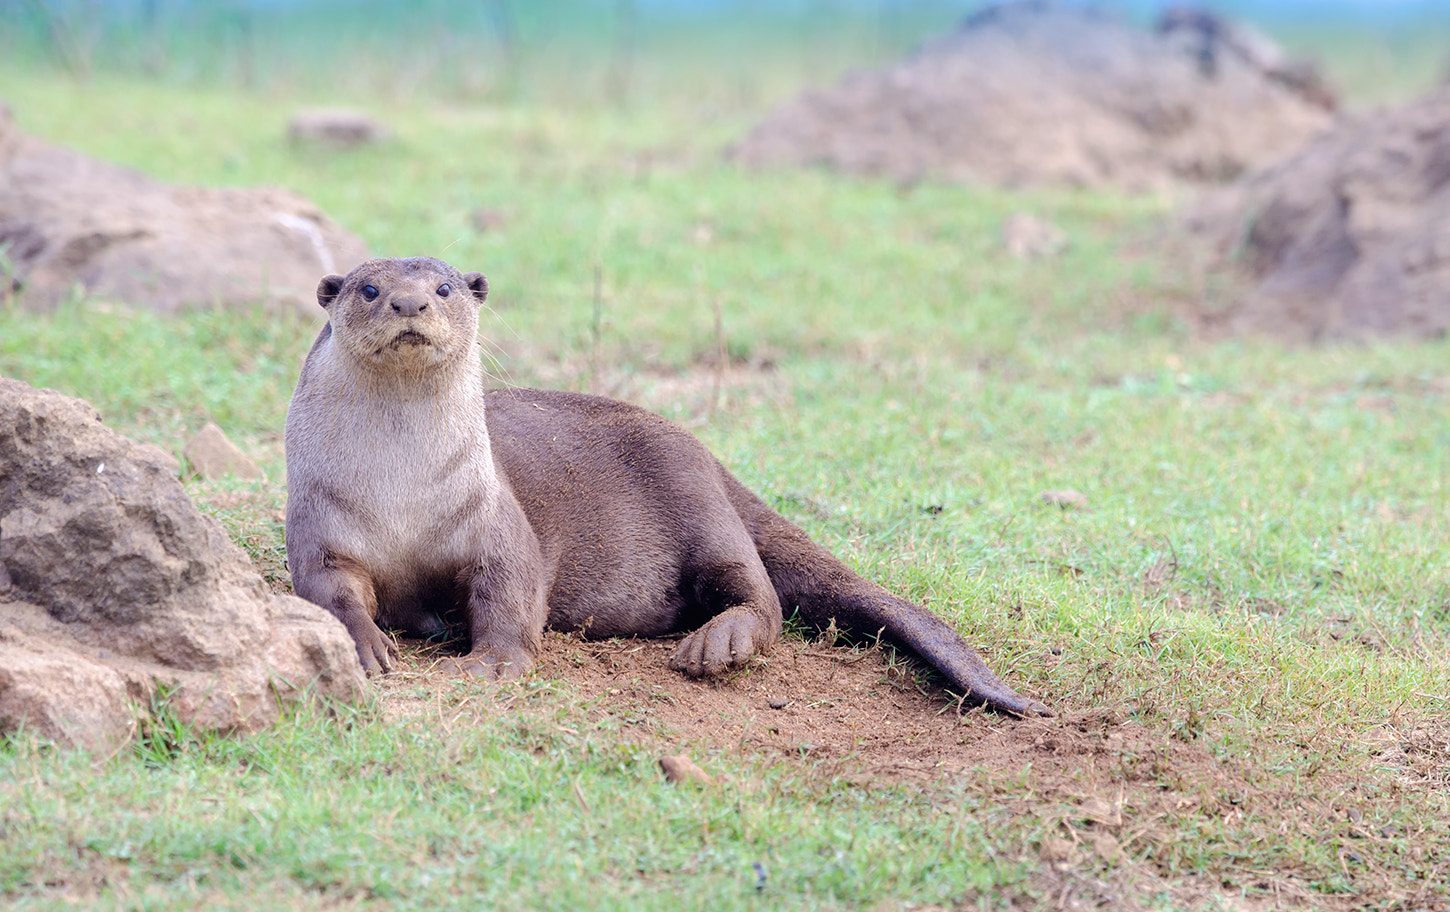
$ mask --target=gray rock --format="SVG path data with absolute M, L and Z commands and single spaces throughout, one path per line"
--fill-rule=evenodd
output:
M 196 511 L 164 457 L 107 429 L 86 402 L 0 377 L 0 582 L 10 581 L 0 592 L 0 731 L 23 728 L 64 743 L 100 750 L 117 747 L 134 731 L 134 714 L 162 688 L 172 693 L 168 704 L 183 720 L 207 730 L 246 731 L 274 722 L 284 703 L 310 695 L 356 701 L 366 685 L 351 638 L 339 622 L 306 600 L 271 593 L 242 553 L 215 522 Z

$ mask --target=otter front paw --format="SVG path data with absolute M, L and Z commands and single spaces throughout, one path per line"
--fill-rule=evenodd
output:
M 398 650 L 394 640 L 377 627 L 374 621 L 362 615 L 354 615 L 343 620 L 354 640 L 363 669 L 368 676 L 383 674 L 392 671 Z
M 742 665 L 773 640 L 773 631 L 763 618 L 748 609 L 733 608 L 715 617 L 680 643 L 669 662 L 671 668 L 695 677 L 718 675 L 732 667 Z

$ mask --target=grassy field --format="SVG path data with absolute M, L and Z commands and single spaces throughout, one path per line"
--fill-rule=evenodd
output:
M 389 26 L 426 37 L 386 4 L 339 31 L 325 58 L 346 72 L 335 80 L 258 23 L 191 22 L 254 37 L 208 57 L 159 26 L 157 61 L 98 40 L 86 62 L 33 36 L 0 38 L 0 94 L 25 130 L 181 183 L 284 185 L 310 197 L 382 255 L 434 255 L 490 274 L 489 367 L 501 381 L 625 394 L 691 426 L 744 481 L 859 570 L 951 618 L 1009 681 L 1057 709 L 1058 719 L 1024 724 L 967 713 L 956 750 L 971 758 L 990 737 L 1017 739 L 1021 762 L 970 762 L 928 780 L 837 775 L 831 766 L 701 739 L 687 746 L 719 783 L 699 790 L 665 786 L 654 764 L 671 731 L 636 732 L 626 706 L 585 696 L 565 673 L 498 688 L 404 675 L 363 708 L 302 709 L 274 730 L 244 739 L 210 738 L 160 723 L 133 752 L 98 760 L 15 739 L 0 746 L 0 902 L 16 908 L 1052 908 L 1108 902 L 1131 908 L 1443 908 L 1450 899 L 1450 512 L 1447 477 L 1450 341 L 1286 348 L 1270 341 L 1203 339 L 1183 316 L 1198 297 L 1224 294 L 1167 253 L 1161 235 L 1173 201 L 1077 192 L 1019 192 L 736 171 L 718 153 L 775 99 L 861 60 L 884 59 L 950 17 L 942 6 L 895 18 L 811 7 L 763 32 L 682 20 L 620 32 L 627 5 L 592 5 L 600 35 L 519 16 L 513 48 L 540 52 L 510 71 L 497 19 L 471 35 L 491 49 L 466 73 L 467 50 L 419 41 L 408 81 L 337 63 L 338 46 L 374 50 Z M 170 321 L 84 299 L 48 316 L 0 311 L 0 373 L 89 399 L 115 429 L 173 451 L 211 419 L 265 465 L 266 481 L 188 483 L 279 588 L 286 586 L 278 509 L 286 501 L 280 428 L 313 324 L 256 314 L 198 313 Z M 1348 47 L 1341 34 L 1303 34 L 1357 100 L 1403 97 L 1434 66 L 1445 23 Z M 385 145 L 337 155 L 287 146 L 284 123 L 295 106 L 322 101 L 364 103 L 397 134 Z M 1061 256 L 1024 264 L 1001 249 L 1000 225 L 1019 210 L 1052 219 L 1071 239 Z M 1085 509 L 1047 507 L 1039 494 L 1069 487 L 1087 495 Z M 415 697 L 438 708 L 437 720 L 397 709 Z

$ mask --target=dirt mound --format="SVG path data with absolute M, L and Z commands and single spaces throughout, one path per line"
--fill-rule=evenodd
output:
M 772 113 L 730 152 L 734 159 L 749 166 L 822 165 L 845 172 L 911 180 L 929 178 L 1002 185 L 1059 184 L 1149 191 L 1174 184 L 1224 181 L 1289 152 L 1332 121 L 1333 98 L 1306 68 L 1288 63 L 1272 43 L 1248 29 L 1201 12 L 1174 10 L 1154 33 L 1132 29 L 1104 12 L 1022 1 L 992 8 L 967 19 L 956 32 L 930 43 L 908 59 L 878 71 L 855 73 L 830 90 L 808 93 Z
M 1214 193 L 1188 215 L 1189 229 L 1212 240 L 1220 260 L 1245 274 L 1253 286 L 1230 312 L 1217 316 L 1232 329 L 1310 339 L 1402 335 L 1437 338 L 1450 330 L 1450 88 L 1449 84 L 1415 103 L 1348 119 L 1295 154 L 1235 186 Z
M 76 287 L 139 307 L 169 313 L 185 307 L 277 303 L 318 318 L 314 288 L 321 274 L 344 272 L 368 256 L 364 245 L 303 198 L 280 188 L 208 188 L 171 186 L 130 170 L 25 136 L 14 125 L 8 110 L 0 103 L 0 261 L 0 282 L 9 281 L 27 307 L 49 308 Z
M 342 625 L 319 608 L 296 597 L 270 594 L 244 554 L 228 541 L 219 524 L 198 513 L 175 476 L 174 461 L 156 448 L 137 444 L 107 429 L 86 402 L 0 377 L 0 733 L 23 729 L 62 742 L 100 750 L 117 748 L 135 732 L 135 709 L 163 699 L 178 717 L 202 729 L 243 730 L 274 722 L 281 703 L 308 692 L 356 701 L 366 683 L 351 639 Z

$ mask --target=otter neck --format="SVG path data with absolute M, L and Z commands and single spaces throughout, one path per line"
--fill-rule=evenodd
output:
M 348 438 L 359 443 L 370 440 L 379 445 L 405 445 L 418 469 L 458 451 L 461 446 L 470 447 L 476 458 L 469 460 L 475 471 L 491 477 L 495 474 L 485 420 L 485 386 L 478 345 L 475 339 L 463 351 L 441 363 L 417 369 L 398 369 L 398 365 L 371 365 L 350 357 L 327 359 L 340 375 L 328 387 L 346 391 L 338 405 L 354 415 L 348 422 L 354 426 Z

